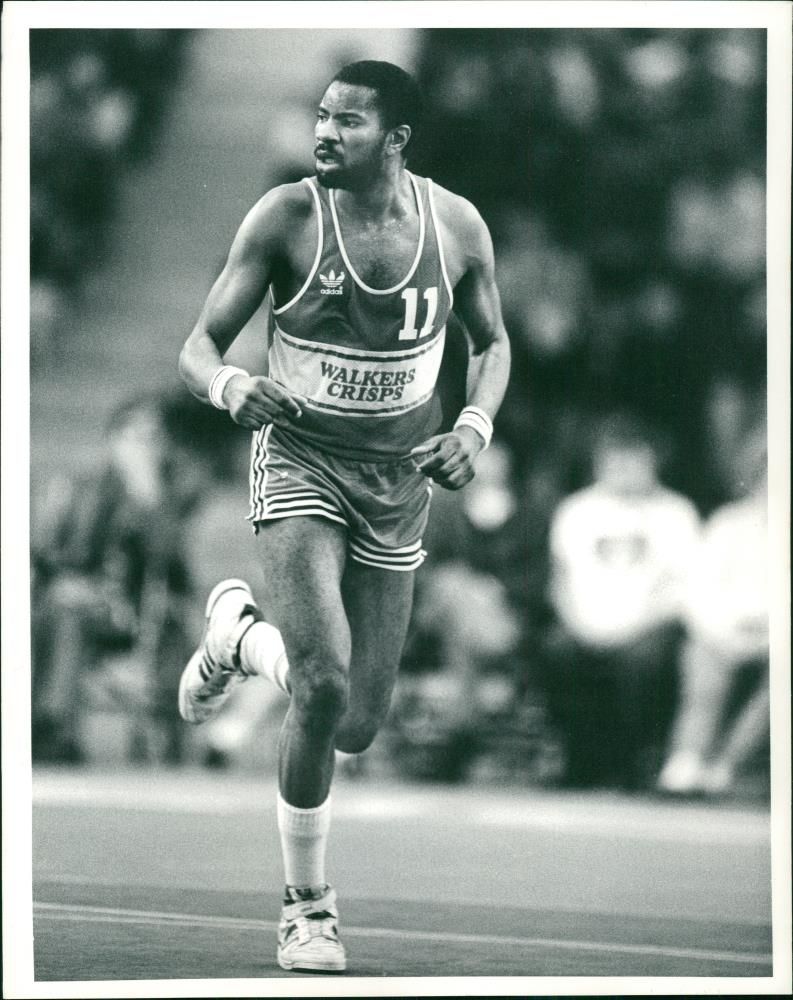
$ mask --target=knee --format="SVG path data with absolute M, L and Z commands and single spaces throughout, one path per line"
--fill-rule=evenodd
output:
M 299 674 L 293 669 L 289 672 L 292 685 L 292 702 L 295 709 L 304 717 L 311 720 L 337 720 L 343 715 L 347 707 L 349 695 L 348 673 L 342 663 L 325 661 L 320 664 L 310 666 Z
M 337 735 L 335 747 L 344 753 L 359 754 L 370 748 L 377 734 L 379 727 L 377 720 L 367 720 L 363 722 L 354 722 L 349 725 L 345 725 Z

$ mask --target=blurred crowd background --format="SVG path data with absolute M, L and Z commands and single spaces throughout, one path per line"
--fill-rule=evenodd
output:
M 766 580 L 765 31 L 622 29 L 326 31 L 37 30 L 31 31 L 31 268 L 33 748 L 36 761 L 271 767 L 281 697 L 252 681 L 215 725 L 188 732 L 176 715 L 174 687 L 200 632 L 206 590 L 225 575 L 258 579 L 246 515 L 248 436 L 224 416 L 193 401 L 175 380 L 176 357 L 246 210 L 272 184 L 310 174 L 314 105 L 335 69 L 354 58 L 388 58 L 417 73 L 427 112 L 408 166 L 474 201 L 490 227 L 514 361 L 511 387 L 474 482 L 461 493 L 435 492 L 413 623 L 389 724 L 367 755 L 339 763 L 348 774 L 391 774 L 435 780 L 504 781 L 701 795 L 766 794 L 768 773 L 768 638 Z M 453 323 L 440 380 L 448 425 L 462 406 L 466 347 Z M 264 371 L 263 324 L 256 316 L 232 350 L 231 360 Z

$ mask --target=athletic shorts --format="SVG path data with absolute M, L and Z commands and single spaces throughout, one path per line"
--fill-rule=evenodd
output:
M 422 537 L 428 518 L 431 486 L 426 477 L 416 469 L 409 457 L 387 462 L 363 462 L 330 454 L 270 424 L 253 434 L 250 476 L 250 511 L 248 518 L 257 532 L 261 522 L 296 516 L 319 516 L 343 525 L 348 529 L 348 551 L 353 560 L 368 566 L 399 571 L 415 570 L 423 562 L 426 554 L 422 547 Z

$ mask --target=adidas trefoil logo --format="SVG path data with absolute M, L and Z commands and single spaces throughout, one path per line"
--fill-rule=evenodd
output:
M 320 281 L 324 287 L 320 290 L 320 294 L 327 295 L 342 295 L 343 291 L 341 287 L 345 277 L 345 273 L 343 271 L 337 276 L 332 268 L 327 275 L 320 273 Z
M 324 287 L 329 288 L 338 288 L 343 282 L 346 274 L 342 271 L 337 277 L 333 269 L 331 269 L 327 276 L 320 273 L 320 279 Z

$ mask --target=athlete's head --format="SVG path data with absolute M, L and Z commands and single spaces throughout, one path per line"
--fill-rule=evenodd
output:
M 399 67 L 387 62 L 364 60 L 347 65 L 337 73 L 327 88 L 320 102 L 315 130 L 316 145 L 315 150 L 317 177 L 327 187 L 357 188 L 364 185 L 382 172 L 387 162 L 393 158 L 404 159 L 406 146 L 419 125 L 421 103 L 418 88 L 412 77 Z

